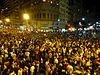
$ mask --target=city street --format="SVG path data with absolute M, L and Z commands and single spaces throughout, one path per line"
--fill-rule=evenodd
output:
M 0 75 L 100 75 L 100 4 L 99 0 L 0 0 Z
M 33 75 L 63 75 L 68 74 L 72 75 L 85 74 L 95 74 L 99 75 L 100 74 L 99 69 L 100 71 L 100 38 L 91 38 L 91 39 L 78 36 L 74 36 L 73 34 L 68 35 L 55 33 L 39 33 L 41 32 L 35 33 L 26 31 L 22 31 L 20 34 L 20 31 L 16 30 L 6 29 L 0 29 L 0 68 L 1 66 L 0 73 L 1 75 L 8 74 L 18 74 L 31 75 L 35 74 Z

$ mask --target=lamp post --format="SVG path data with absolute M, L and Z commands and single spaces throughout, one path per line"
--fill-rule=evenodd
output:
M 6 25 L 10 23 L 10 19 L 8 17 L 7 19 L 6 17 L 5 22 Z
M 24 14 L 23 16 L 26 21 L 27 24 L 26 25 L 27 28 L 28 26 L 29 15 L 28 14 Z
M 0 20 L 0 26 L 2 24 L 2 20 Z
M 2 23 L 2 20 L 0 20 L 0 23 Z
M 2 20 L 0 20 L 0 24 L 2 24 Z
M 10 19 L 8 18 L 6 18 L 6 22 L 10 22 Z

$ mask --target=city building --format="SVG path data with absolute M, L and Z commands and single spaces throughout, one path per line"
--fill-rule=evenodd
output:
M 61 28 L 61 29 L 66 27 L 64 26 L 68 24 L 69 17 L 69 13 L 68 15 L 69 8 L 68 4 L 69 0 L 3 0 L 3 7 L 1 13 L 2 11 L 2 19 L 9 18 L 10 20 L 11 25 L 15 27 L 22 26 L 31 26 L 35 29 L 33 30 L 38 30 L 38 31 L 42 30 L 55 29 Z M 24 17 L 23 19 L 23 14 L 27 14 L 29 15 L 29 19 L 27 21 Z
M 21 6 L 22 10 L 22 14 L 25 13 L 29 14 L 30 18 L 28 22 L 28 24 L 29 24 L 34 27 L 34 29 L 38 30 L 37 29 L 39 30 L 42 29 L 47 29 L 53 26 L 57 25 L 58 13 L 58 8 L 57 1 L 55 0 L 56 1 L 47 0 L 49 1 L 45 0 L 47 1 L 43 0 L 45 1 L 39 0 L 33 0 L 29 2 L 26 2 Z M 23 25 L 25 23 L 23 18 Z M 29 7 L 26 7 L 27 6 Z
M 68 15 L 69 11 L 69 0 L 60 0 L 59 3 L 59 17 L 58 22 L 59 20 L 58 24 L 60 28 L 65 28 L 66 24 L 67 25 L 69 21 L 69 13 Z
M 19 8 L 20 10 L 20 5 L 21 1 L 19 0 L 3 0 L 2 3 L 1 16 L 2 19 L 4 24 L 7 24 L 5 20 L 7 18 L 11 19 L 10 20 L 9 26 L 10 25 L 11 25 L 15 27 L 16 26 L 20 25 L 20 16 L 19 12 L 20 14 Z
M 54 29 L 61 28 L 65 28 L 65 25 L 69 24 L 68 23 L 68 18 L 69 20 L 68 16 L 69 18 L 68 11 L 68 7 L 69 9 L 68 4 L 68 0 L 32 0 L 29 2 L 30 1 L 23 3 L 21 7 L 22 7 L 22 13 L 28 13 L 29 15 L 30 16 L 31 16 L 29 21 L 28 22 L 30 25 L 34 27 L 34 29 L 40 29 L 38 30 L 43 29 L 51 29 L 49 28 Z M 22 23 L 25 24 L 25 22 Z M 29 7 L 26 7 L 27 6 Z

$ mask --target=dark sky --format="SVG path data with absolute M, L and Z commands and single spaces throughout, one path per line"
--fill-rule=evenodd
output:
M 85 9 L 89 9 L 91 12 L 95 12 L 96 16 L 100 17 L 100 5 L 99 0 L 83 0 L 83 5 Z
M 1 5 L 1 4 L 3 0 L 0 0 L 0 7 Z

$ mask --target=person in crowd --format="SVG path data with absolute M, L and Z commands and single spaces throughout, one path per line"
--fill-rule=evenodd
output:
M 75 74 L 76 75 L 80 74 L 84 75 L 89 74 L 93 75 L 100 74 L 99 69 L 100 71 L 100 40 L 98 37 L 97 39 L 93 38 L 91 39 L 82 37 L 72 36 L 70 35 L 66 37 L 67 36 L 62 35 L 46 33 L 36 33 L 25 31 L 16 30 L 8 29 L 0 29 L 1 33 L 0 31 L 0 75 L 42 75 L 40 74 L 49 75 L 63 75 L 67 74 L 71 75 Z

